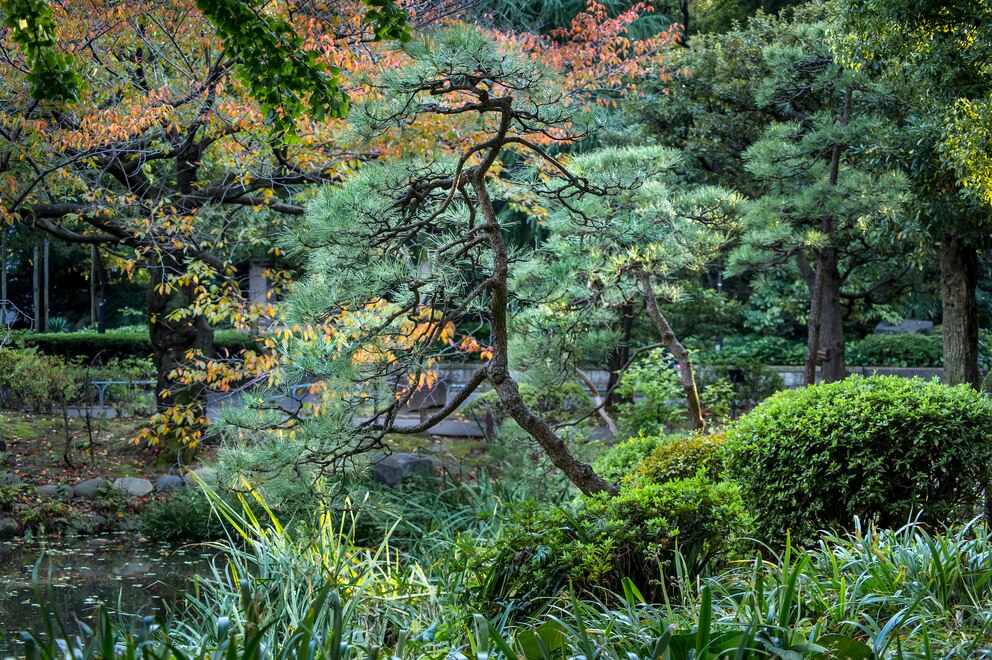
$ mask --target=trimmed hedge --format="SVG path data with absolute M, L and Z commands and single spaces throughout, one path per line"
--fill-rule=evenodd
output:
M 636 468 L 633 478 L 656 483 L 663 483 L 674 480 L 691 478 L 701 473 L 713 481 L 718 481 L 726 470 L 725 433 L 716 433 L 709 435 L 695 435 L 671 440 L 662 444 Z
M 737 421 L 727 433 L 731 473 L 740 485 L 745 500 L 757 517 L 759 539 L 781 547 L 789 531 L 795 541 L 812 539 L 818 531 L 850 529 L 856 516 L 886 528 L 898 528 L 917 515 L 923 523 L 941 525 L 972 517 L 977 512 L 992 466 L 992 401 L 967 386 L 950 387 L 936 382 L 890 376 L 850 377 L 843 381 L 780 392 Z
M 943 366 L 942 338 L 939 326 L 933 334 L 910 333 L 869 335 L 860 339 L 848 339 L 845 346 L 846 359 L 848 366 L 869 367 L 896 367 L 939 368 Z M 799 366 L 803 364 L 806 346 L 804 340 L 765 336 L 740 336 L 726 336 L 721 351 L 709 346 L 697 351 L 693 358 L 696 364 L 710 366 L 759 364 L 770 365 Z M 989 368 L 992 361 L 992 340 L 986 332 L 981 335 L 980 358 L 984 368 Z
M 652 435 L 641 434 L 624 441 L 614 446 L 597 458 L 593 463 L 593 467 L 597 474 L 610 482 L 616 483 L 633 474 L 641 464 L 661 446 L 681 436 L 660 434 Z
M 69 333 L 24 333 L 16 337 L 17 344 L 27 347 L 37 347 L 41 353 L 69 358 L 81 357 L 88 361 L 104 362 L 113 358 L 146 357 L 152 354 L 152 346 L 147 332 L 110 332 L 103 334 L 90 331 Z M 255 343 L 248 334 L 232 331 L 216 331 L 214 339 L 215 351 L 225 350 L 234 351 L 255 347 Z
M 919 367 L 938 368 L 943 366 L 943 355 L 942 336 L 938 334 L 905 333 L 904 334 L 870 335 L 858 340 L 849 342 L 846 348 L 848 363 L 854 366 Z

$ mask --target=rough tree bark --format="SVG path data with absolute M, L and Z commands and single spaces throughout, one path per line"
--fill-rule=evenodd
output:
M 555 466 L 559 469 L 585 494 L 604 492 L 616 495 L 618 488 L 595 473 L 591 466 L 579 460 L 551 427 L 528 407 L 521 396 L 518 387 L 509 370 L 507 315 L 509 296 L 507 283 L 509 268 L 509 257 L 498 219 L 484 181 L 485 169 L 480 167 L 470 180 L 486 225 L 486 233 L 493 258 L 493 272 L 491 276 L 490 320 L 493 354 L 487 369 L 487 377 L 510 416 L 527 433 L 539 444 Z
M 824 275 L 821 290 L 822 307 L 820 319 L 819 350 L 821 361 L 821 377 L 824 382 L 835 382 L 846 378 L 845 342 L 841 301 L 841 280 L 838 268 L 838 259 L 837 250 L 827 248 L 824 252 L 821 265 Z
M 964 242 L 960 237 L 947 235 L 942 242 L 940 253 L 940 274 L 943 326 L 944 382 L 951 385 L 968 384 L 977 389 L 981 386 L 978 363 L 978 310 L 976 292 L 979 275 L 979 263 L 977 250 Z
M 661 341 L 673 355 L 679 366 L 680 374 L 680 383 L 685 393 L 688 404 L 688 418 L 691 429 L 703 432 L 706 426 L 699 397 L 689 353 L 679 341 L 670 325 L 660 311 L 649 273 L 641 272 L 637 276 L 643 290 L 648 313 L 659 332 Z
M 816 384 L 816 371 L 820 340 L 822 300 L 822 294 L 824 274 L 823 269 L 817 264 L 810 292 L 810 310 L 807 323 L 807 344 L 804 362 L 804 372 L 803 385 L 808 386 Z
M 846 376 L 843 318 L 841 304 L 841 279 L 838 269 L 838 255 L 835 247 L 829 245 L 817 251 L 815 273 L 810 294 L 810 313 L 808 321 L 807 349 L 804 366 L 804 385 L 816 384 L 816 366 L 819 359 L 823 358 L 822 377 L 825 383 L 843 380 Z M 832 146 L 828 182 L 829 187 L 837 187 L 842 153 L 847 146 L 838 143 Z M 852 88 L 847 87 L 842 114 L 837 119 L 840 126 L 845 127 L 849 123 L 853 94 Z M 832 239 L 834 231 L 833 217 L 826 215 L 821 218 L 820 231 L 828 240 Z
M 169 318 L 172 313 L 191 304 L 193 300 L 192 287 L 174 288 L 167 292 L 161 287 L 168 282 L 169 275 L 178 264 L 159 261 L 148 266 L 150 277 L 146 299 L 150 338 L 153 349 L 153 360 L 157 375 L 156 390 L 156 409 L 160 412 L 176 404 L 192 405 L 197 412 L 205 411 L 205 393 L 202 387 L 178 384 L 170 380 L 170 373 L 181 365 L 189 351 L 197 350 L 208 356 L 213 352 L 213 329 L 204 317 L 197 315 L 184 316 L 178 320 Z M 182 463 L 191 457 L 190 449 L 178 446 L 163 445 L 163 452 L 170 454 L 175 452 Z

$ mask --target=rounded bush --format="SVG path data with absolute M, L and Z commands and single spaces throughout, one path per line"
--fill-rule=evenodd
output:
M 697 435 L 672 439 L 659 445 L 651 455 L 647 457 L 633 473 L 634 478 L 643 478 L 650 482 L 661 483 L 677 479 L 691 478 L 701 471 L 710 479 L 718 480 L 726 468 L 725 432 L 708 435 Z
M 917 515 L 924 523 L 941 524 L 974 514 L 980 501 L 992 457 L 992 402 L 967 386 L 949 387 L 934 381 L 875 376 L 867 378 L 853 376 L 843 381 L 777 393 L 738 421 L 727 433 L 731 472 L 740 484 L 744 498 L 756 515 L 759 539 L 781 545 L 790 531 L 794 540 L 810 539 L 818 530 L 850 528 L 855 517 L 889 528 L 899 527 Z
M 662 445 L 681 435 L 667 436 L 663 434 L 649 435 L 641 434 L 619 443 L 598 457 L 593 464 L 594 471 L 608 481 L 615 483 L 630 475 L 650 456 Z

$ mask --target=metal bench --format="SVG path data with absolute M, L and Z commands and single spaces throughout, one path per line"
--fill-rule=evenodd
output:
M 151 380 L 119 381 L 103 380 L 98 381 L 90 381 L 90 384 L 96 388 L 98 397 L 98 405 L 105 406 L 105 394 L 108 387 L 112 385 L 127 385 L 131 390 L 136 386 L 155 386 L 157 381 Z

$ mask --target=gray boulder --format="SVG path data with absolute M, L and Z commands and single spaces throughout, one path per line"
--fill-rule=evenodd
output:
M 9 518 L 0 518 L 0 540 L 7 540 L 16 536 L 19 530 L 19 526 L 16 520 Z
M 78 483 L 73 489 L 75 497 L 90 499 L 96 498 L 102 490 L 109 486 L 110 482 L 101 478 L 94 478 Z
M 133 497 L 142 497 L 150 494 L 153 490 L 153 485 L 149 480 L 141 478 L 126 477 L 113 480 L 114 486 Z
M 53 498 L 57 498 L 63 501 L 70 501 L 74 496 L 74 489 L 69 486 L 60 484 L 58 485 L 45 485 L 37 487 L 36 492 L 39 496 Z
M 435 465 L 431 459 L 407 452 L 399 452 L 384 457 L 375 462 L 372 469 L 372 478 L 379 483 L 394 486 L 400 484 L 408 475 L 417 474 L 428 477 L 434 475 Z
M 183 478 L 185 482 L 188 486 L 195 486 L 199 485 L 197 480 L 201 481 L 206 484 L 211 484 L 217 481 L 216 471 L 208 467 L 200 467 L 186 473 Z
M 181 477 L 174 475 L 163 475 L 157 478 L 155 486 L 158 492 L 167 492 L 187 486 L 185 482 Z
M 4 486 L 17 485 L 22 482 L 21 478 L 15 473 L 11 472 L 0 473 L 0 486 Z

